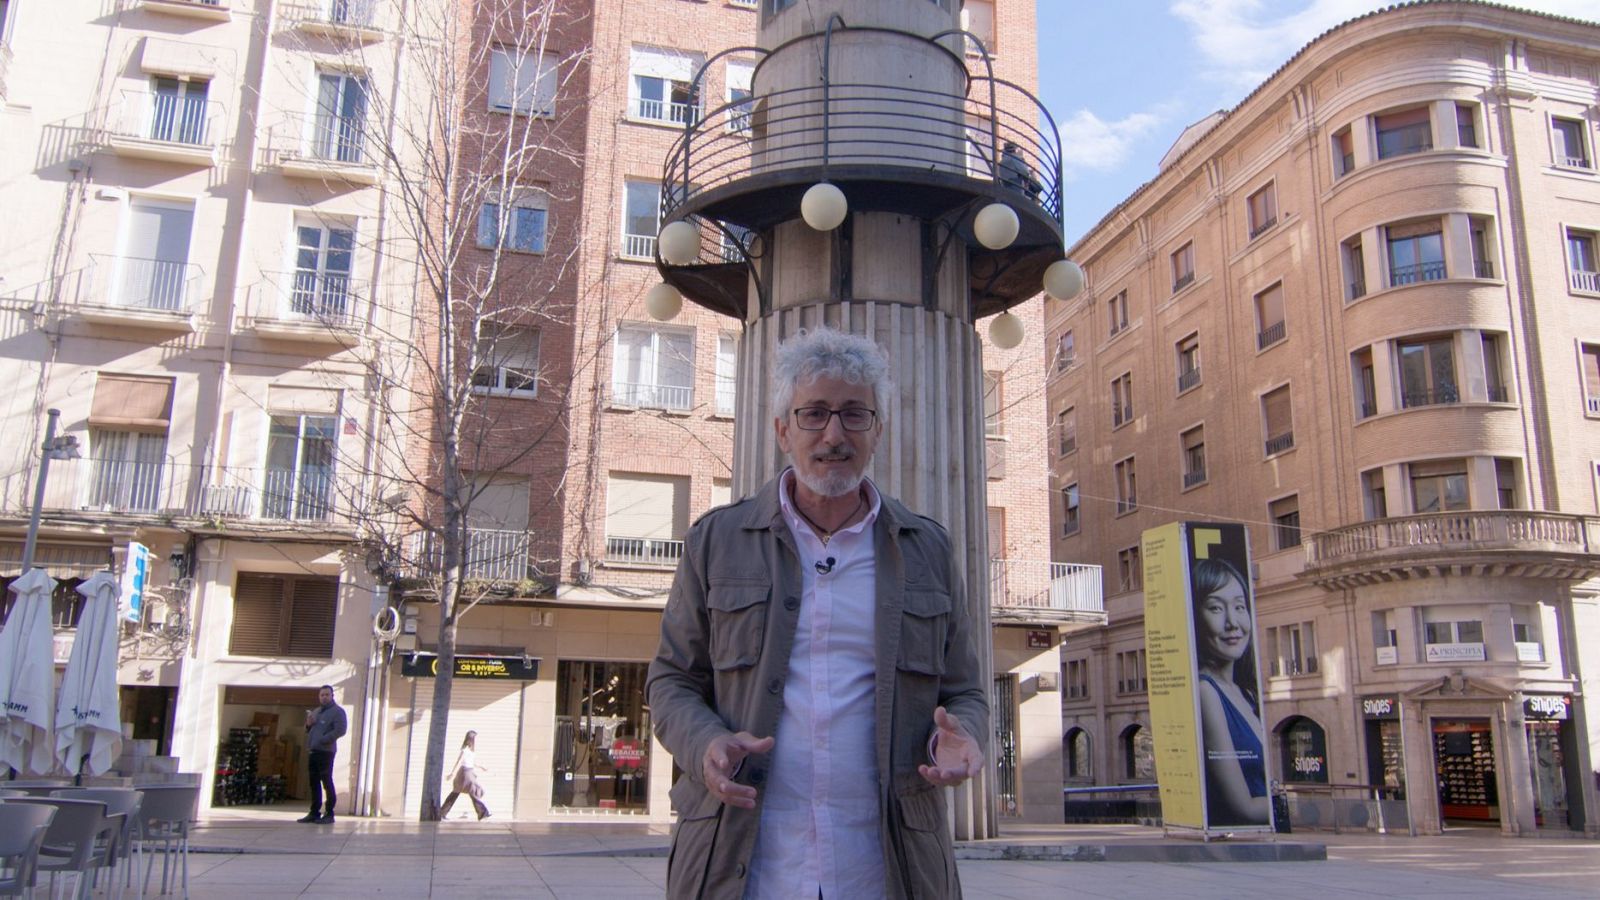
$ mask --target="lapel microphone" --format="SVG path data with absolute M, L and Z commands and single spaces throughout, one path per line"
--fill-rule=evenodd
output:
M 829 556 L 825 561 L 819 560 L 815 562 L 814 567 L 818 574 L 830 574 L 836 563 L 836 558 Z

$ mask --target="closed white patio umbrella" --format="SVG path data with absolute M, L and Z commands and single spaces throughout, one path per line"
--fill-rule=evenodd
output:
M 57 700 L 54 752 L 62 767 L 73 774 L 99 775 L 109 770 L 120 752 L 122 739 L 117 679 L 120 626 L 118 615 L 119 580 L 109 572 L 99 572 L 76 589 L 86 599 Z
M 58 582 L 39 568 L 32 568 L 9 587 L 17 596 L 0 635 L 0 767 L 8 766 L 26 774 L 48 775 L 54 768 L 54 745 L 51 734 L 54 667 L 51 616 L 52 594 Z

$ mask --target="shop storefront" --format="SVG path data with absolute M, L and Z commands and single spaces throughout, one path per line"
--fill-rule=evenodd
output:
M 1404 746 L 1402 736 L 1399 695 L 1385 694 L 1361 698 L 1361 710 L 1364 723 L 1367 770 L 1367 784 L 1385 787 L 1387 800 L 1404 800 L 1406 795 Z
M 1571 698 L 1559 695 L 1534 695 L 1524 699 L 1524 715 L 1527 738 L 1536 826 L 1540 827 L 1567 828 L 1573 799 L 1569 794 L 1568 760 L 1573 758 L 1569 711 Z
M 509 811 L 513 807 L 519 786 L 526 687 L 538 679 L 538 658 L 486 656 L 457 656 L 445 736 L 441 799 L 448 796 L 452 767 L 467 731 L 474 731 L 479 780 L 485 791 L 484 801 L 491 811 Z M 419 816 L 429 730 L 432 717 L 437 658 L 434 654 L 416 653 L 404 657 L 401 674 L 412 679 L 410 731 L 407 749 L 403 814 L 413 821 Z M 452 815 L 470 815 L 471 805 L 460 800 L 452 809 Z
M 1432 719 L 1432 731 L 1441 819 L 1467 822 L 1498 823 L 1500 818 L 1498 779 L 1490 720 L 1486 718 Z
M 1279 726 L 1278 735 L 1281 754 L 1281 767 L 1282 779 L 1286 782 L 1318 784 L 1326 784 L 1329 780 L 1326 731 L 1314 720 L 1304 716 L 1295 716 L 1286 720 Z
M 644 814 L 649 810 L 650 720 L 643 689 L 648 664 L 637 662 L 563 660 L 559 662 L 556 683 L 556 717 L 552 758 L 551 808 L 556 811 Z

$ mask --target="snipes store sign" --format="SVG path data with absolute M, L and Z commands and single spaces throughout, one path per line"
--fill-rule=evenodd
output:
M 473 656 L 457 656 L 454 661 L 454 677 L 472 679 L 537 680 L 539 659 L 528 657 Z M 406 656 L 402 662 L 402 675 L 409 677 L 437 677 L 439 664 L 437 655 L 426 653 L 414 653 Z

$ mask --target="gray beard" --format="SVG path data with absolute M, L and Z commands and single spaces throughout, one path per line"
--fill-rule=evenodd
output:
M 796 476 L 811 492 L 826 497 L 837 497 L 846 495 L 858 489 L 865 475 L 859 474 L 855 475 L 839 474 L 818 477 L 801 471 L 796 467 Z

